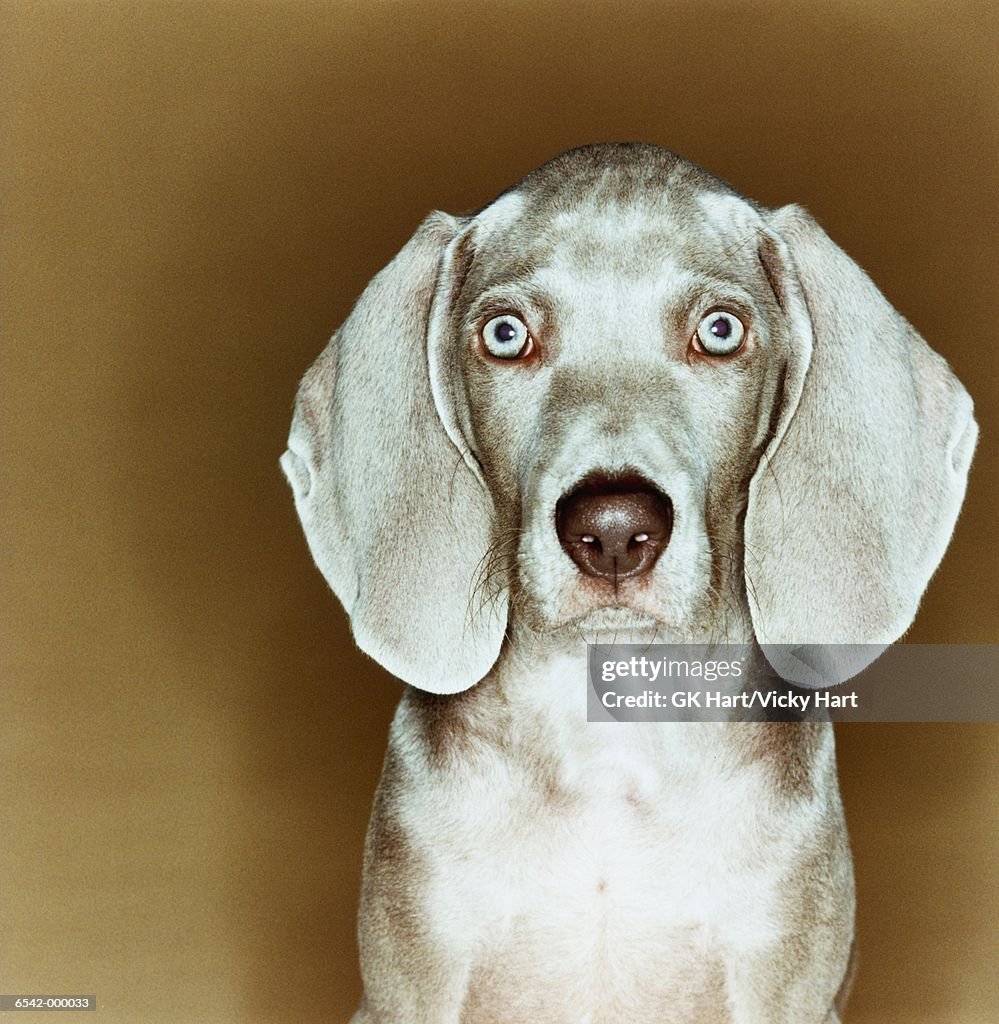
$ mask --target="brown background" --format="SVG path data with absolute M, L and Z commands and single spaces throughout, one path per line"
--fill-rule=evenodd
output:
M 433 206 L 456 212 L 477 206 L 558 150 L 597 139 L 639 139 L 671 145 L 765 203 L 805 202 L 954 367 L 976 397 L 983 434 L 963 520 L 911 634 L 914 641 L 998 641 L 997 434 L 999 95 L 994 56 L 999 34 L 994 3 L 779 3 L 537 4 L 239 3 L 7 3 L 2 6 L 3 611 L 0 773 L 0 991 L 97 992 L 104 1022 L 343 1022 L 359 994 L 353 929 L 363 830 L 398 686 L 353 649 L 345 620 L 309 560 L 278 465 L 297 379 L 364 286 Z M 997 1019 L 997 729 L 987 726 L 856 726 L 840 731 L 842 783 L 857 859 L 863 963 L 849 1019 L 856 1024 L 989 1024 Z

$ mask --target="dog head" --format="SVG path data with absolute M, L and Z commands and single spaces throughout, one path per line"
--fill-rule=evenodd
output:
M 976 433 L 970 400 L 951 372 L 805 211 L 794 207 L 763 211 L 702 170 L 657 146 L 605 145 L 576 150 L 551 161 L 480 212 L 460 219 L 434 213 L 368 289 L 301 385 L 285 466 L 315 559 L 349 612 L 358 644 L 398 676 L 422 689 L 461 690 L 483 677 L 498 656 L 510 614 L 533 630 L 644 630 L 664 640 L 744 640 L 749 629 L 769 652 L 788 644 L 890 643 L 906 629 L 950 536 L 963 495 Z

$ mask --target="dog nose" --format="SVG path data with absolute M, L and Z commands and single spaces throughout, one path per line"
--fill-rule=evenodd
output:
M 614 580 L 640 576 L 650 571 L 669 541 L 672 528 L 672 503 L 643 478 L 591 478 L 558 501 L 556 509 L 556 530 L 562 546 L 582 572 L 590 576 Z

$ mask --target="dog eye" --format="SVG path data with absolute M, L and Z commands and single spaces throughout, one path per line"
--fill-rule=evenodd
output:
M 528 354 L 532 346 L 532 340 L 527 327 L 519 318 L 511 314 L 503 314 L 489 320 L 483 327 L 481 331 L 482 340 L 488 352 L 494 357 L 510 360 L 523 357 Z
M 695 346 L 707 354 L 720 356 L 734 354 L 741 346 L 745 336 L 745 328 L 742 322 L 734 315 L 725 311 L 716 310 L 704 317 L 698 326 L 695 338 Z

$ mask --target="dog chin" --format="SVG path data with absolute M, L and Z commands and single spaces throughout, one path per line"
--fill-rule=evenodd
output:
M 538 632 L 546 634 L 571 635 L 575 638 L 594 643 L 633 642 L 668 642 L 687 632 L 674 623 L 627 606 L 600 606 L 588 610 L 581 614 L 566 616 L 538 617 L 530 625 Z
M 638 630 L 645 631 L 665 627 L 667 624 L 646 613 L 628 607 L 616 606 L 605 606 L 596 608 L 575 620 L 573 624 L 586 631 L 595 630 Z

